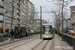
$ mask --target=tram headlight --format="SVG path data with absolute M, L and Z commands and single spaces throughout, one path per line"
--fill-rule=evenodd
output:
M 46 36 L 48 36 L 47 33 Z

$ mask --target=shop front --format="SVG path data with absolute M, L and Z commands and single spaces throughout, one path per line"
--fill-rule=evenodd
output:
M 19 38 L 19 36 L 18 32 L 20 31 L 22 36 L 23 37 L 27 36 L 26 35 L 27 28 L 25 27 L 15 27 L 15 38 Z

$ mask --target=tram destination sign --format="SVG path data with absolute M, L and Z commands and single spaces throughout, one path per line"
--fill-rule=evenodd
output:
M 50 25 L 45 25 L 42 27 L 50 27 Z

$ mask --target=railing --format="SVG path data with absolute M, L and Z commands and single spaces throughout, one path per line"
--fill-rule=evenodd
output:
M 70 45 L 74 47 L 75 50 L 75 36 L 68 34 L 64 33 L 63 35 L 63 39 Z M 62 34 L 60 33 L 59 34 L 62 38 Z

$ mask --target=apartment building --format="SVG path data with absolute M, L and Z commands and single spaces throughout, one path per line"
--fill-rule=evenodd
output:
M 1 21 L 1 26 L 0 27 L 6 28 L 4 29 L 7 31 L 11 30 L 11 28 L 10 30 L 11 26 L 12 14 L 12 2 L 11 4 L 12 0 L 0 0 L 1 4 L 0 3 L 0 8 L 1 10 L 0 11 L 2 11 L 0 15 L 2 15 L 0 17 L 3 18 L 3 21 Z M 14 13 L 13 17 L 14 15 L 13 20 L 12 29 L 14 29 L 14 26 L 18 25 L 16 23 L 16 18 L 17 20 L 16 15 L 16 13 Z M 16 12 L 15 9 L 14 12 Z
M 27 24 L 28 29 L 31 29 L 29 28 L 34 29 L 34 5 L 28 0 L 28 13 L 27 18 L 27 22 L 28 26 Z
M 70 6 L 70 15 L 71 25 L 74 31 L 75 31 L 75 6 Z
M 31 29 L 34 29 L 35 31 L 34 26 L 34 5 L 32 3 L 31 8 L 31 13 L 32 11 L 31 16 Z
M 4 12 L 3 14 L 4 10 L 4 5 L 3 0 L 0 0 L 0 28 L 4 27 L 3 26 L 4 20 Z
M 66 31 L 64 30 L 69 30 L 71 27 L 71 21 L 69 17 L 68 19 L 64 19 L 63 22 L 63 30 Z M 58 27 L 61 32 L 62 30 L 62 19 L 60 22 L 60 25 L 58 24 L 59 27 Z
M 30 18 L 31 16 L 34 18 L 34 16 L 32 16 L 33 14 L 31 15 L 31 12 L 29 15 L 28 10 L 30 11 L 33 11 L 31 10 L 35 8 L 33 7 L 32 6 L 34 4 L 30 4 L 31 6 L 29 6 L 28 3 L 32 3 L 28 0 L 0 0 L 0 28 L 3 28 L 1 27 L 5 28 L 5 31 L 10 31 L 11 29 L 11 23 L 12 17 L 13 15 L 13 20 L 12 29 L 15 29 L 15 26 L 22 27 L 26 27 L 30 25 L 31 24 L 27 22 L 29 21 L 30 22 L 29 20 L 32 18 Z M 30 7 L 30 10 L 28 8 Z M 13 13 L 12 14 L 12 12 L 13 12 Z
M 28 19 L 27 15 L 28 5 L 27 6 L 28 1 L 26 0 L 20 0 L 20 26 L 22 27 L 26 27 L 27 25 L 27 17 Z

